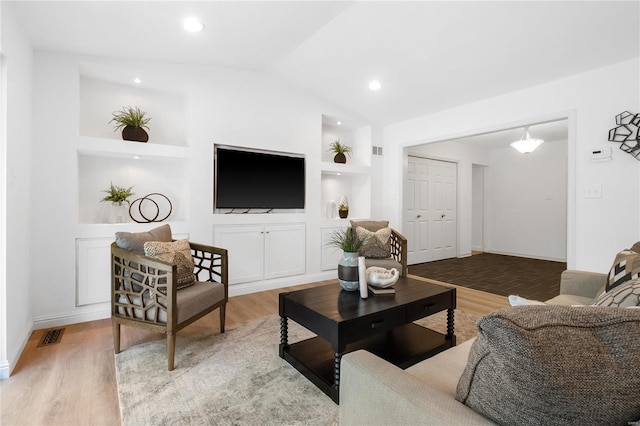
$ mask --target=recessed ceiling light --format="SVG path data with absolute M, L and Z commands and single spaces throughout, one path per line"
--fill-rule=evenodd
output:
M 369 83 L 369 88 L 374 91 L 380 90 L 381 89 L 381 85 L 379 81 L 375 80 L 374 80 Z
M 136 160 L 141 158 L 142 157 L 135 155 L 137 156 L 133 156 L 133 159 L 137 159 Z
M 199 32 L 203 30 L 204 28 L 204 24 L 197 19 L 198 18 L 191 17 L 186 19 L 185 20 L 183 24 L 184 29 L 189 32 Z
M 140 78 L 136 78 L 132 81 L 134 81 L 134 83 L 139 84 L 141 83 L 141 79 Z
M 341 121 L 337 121 L 337 125 L 341 125 L 343 123 Z

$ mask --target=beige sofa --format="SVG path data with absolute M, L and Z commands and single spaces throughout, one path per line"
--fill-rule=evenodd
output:
M 340 399 L 339 413 L 341 425 L 479 425 L 496 424 L 456 399 L 456 388 L 470 357 L 470 350 L 476 339 L 474 338 L 404 370 L 397 367 L 368 352 L 360 350 L 343 356 L 341 364 Z M 577 271 L 566 271 L 562 274 L 560 295 L 546 302 L 555 305 L 586 305 L 592 302 L 605 282 L 607 275 Z M 556 308 L 548 306 L 530 306 L 525 308 L 560 309 L 581 309 L 585 311 L 590 308 Z M 638 320 L 631 330 L 640 330 L 640 315 Z M 517 424 L 537 424 L 524 421 Z M 604 309 L 626 309 L 622 308 L 599 308 Z M 640 314 L 640 310 L 625 310 L 634 311 Z

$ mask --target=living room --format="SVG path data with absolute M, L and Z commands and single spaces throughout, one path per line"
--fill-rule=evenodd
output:
M 232 48 L 246 47 L 248 53 L 198 60 L 196 54 L 213 48 L 196 37 L 218 29 L 212 20 L 202 33 L 190 34 L 177 45 L 150 44 L 136 59 L 124 44 L 109 43 L 118 32 L 95 30 L 95 50 L 87 51 L 78 43 L 84 35 L 70 30 L 86 16 L 86 26 L 101 22 L 96 16 L 124 15 L 127 3 L 89 5 L 0 2 L 2 21 L 2 88 L 3 166 L 2 235 L 0 293 L 0 377 L 8 378 L 33 331 L 109 317 L 109 300 L 92 283 L 109 281 L 109 276 L 87 278 L 88 287 L 78 287 L 78 244 L 112 239 L 115 231 L 146 231 L 150 224 L 108 224 L 100 218 L 102 190 L 112 183 L 133 187 L 137 197 L 150 192 L 166 192 L 173 202 L 172 230 L 194 241 L 215 245 L 216 228 L 244 226 L 303 225 L 304 272 L 281 278 L 261 277 L 229 286 L 231 296 L 332 279 L 336 271 L 323 269 L 323 230 L 336 226 L 326 216 L 326 199 L 338 201 L 349 190 L 352 218 L 386 219 L 401 231 L 405 153 L 414 146 L 557 120 L 567 120 L 567 268 L 606 273 L 613 254 L 639 240 L 640 188 L 637 160 L 607 141 L 608 131 L 616 125 L 614 117 L 624 111 L 640 112 L 638 2 L 606 2 L 546 3 L 540 10 L 528 3 L 504 3 L 514 15 L 495 13 L 500 3 L 487 3 L 488 11 L 462 2 L 453 12 L 463 12 L 470 29 L 478 30 L 470 16 L 475 12 L 493 22 L 504 20 L 505 32 L 491 32 L 484 43 L 496 43 L 506 50 L 493 59 L 500 68 L 481 58 L 483 50 L 468 52 L 466 73 L 431 76 L 417 102 L 409 102 L 417 88 L 399 85 L 403 74 L 385 79 L 384 63 L 360 66 L 376 70 L 359 76 L 358 87 L 331 86 L 343 64 L 334 62 L 333 46 L 345 45 L 355 59 L 343 59 L 345 64 L 391 51 L 384 59 L 410 68 L 412 49 L 399 47 L 410 35 L 366 48 L 348 28 L 359 28 L 371 38 L 370 28 L 384 23 L 401 35 L 402 22 L 387 22 L 380 17 L 397 13 L 411 30 L 428 9 L 412 13 L 408 3 L 396 10 L 389 4 L 339 2 L 326 5 L 295 3 L 271 19 L 296 34 L 278 33 L 270 40 L 276 46 L 262 46 L 257 42 L 263 34 L 250 33 Z M 215 144 L 244 147 L 300 155 L 306 159 L 306 201 L 302 211 L 232 215 L 213 211 Z M 152 118 L 148 148 L 154 159 L 123 159 L 124 148 L 117 158 L 107 142 L 124 143 L 109 124 L 112 111 L 138 99 L 151 100 L 143 106 Z M 343 120 L 355 152 L 348 160 L 353 176 L 337 178 L 325 163 L 331 162 L 326 137 L 338 123 L 327 124 L 331 118 Z M 515 45 L 504 42 L 527 16 L 548 17 L 538 43 Z M 458 257 L 472 254 L 471 215 L 468 196 L 459 192 Z M 442 61 L 443 51 L 454 51 L 480 34 L 458 30 L 455 37 L 431 17 L 424 23 L 452 38 L 452 46 L 436 48 L 432 39 L 423 40 L 424 49 L 438 49 L 431 61 Z M 232 23 L 248 32 L 247 16 L 270 16 L 267 1 L 256 11 L 238 6 Z M 612 146 L 612 161 L 592 162 L 589 152 L 601 146 Z M 447 13 L 445 2 L 419 2 L 411 7 L 436 7 L 429 13 Z M 330 179 L 342 179 L 341 192 L 327 193 Z M 379 78 L 383 87 L 377 93 L 366 88 L 371 78 Z M 584 196 L 594 186 L 602 188 L 601 199 Z M 294 16 L 309 27 L 288 26 Z M 315 79 L 325 82 L 318 93 L 310 83 Z M 383 155 L 370 155 L 372 147 L 381 147 Z M 46 25 L 51 16 L 60 16 L 58 23 Z M 142 30 L 130 30 L 130 37 L 141 37 Z M 168 6 L 164 14 L 182 15 Z M 70 27 L 66 40 L 60 26 Z M 455 20 L 448 14 L 441 25 Z M 473 70 L 475 62 L 487 68 Z M 438 92 L 438 84 L 450 91 Z M 504 63 L 513 65 L 506 74 Z M 114 106 L 102 99 L 120 102 Z

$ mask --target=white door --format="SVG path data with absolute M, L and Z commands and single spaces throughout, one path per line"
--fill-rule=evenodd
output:
M 408 240 L 408 263 L 413 264 L 455 257 L 457 252 L 456 246 L 457 234 L 456 210 L 457 174 L 457 165 L 451 162 L 441 161 L 409 156 L 404 188 L 404 226 L 403 231 Z

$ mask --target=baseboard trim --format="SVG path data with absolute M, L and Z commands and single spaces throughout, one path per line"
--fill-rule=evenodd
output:
M 526 258 L 532 259 L 541 260 L 560 262 L 566 263 L 566 259 L 555 258 L 526 254 L 506 252 L 490 250 L 483 251 L 486 253 L 511 256 Z
M 236 296 L 280 288 L 284 288 L 292 286 L 310 283 L 337 278 L 337 271 L 329 271 L 321 273 L 289 277 L 278 279 L 269 280 L 247 283 L 229 285 L 229 296 Z
M 4 379 L 9 378 L 25 348 L 33 331 L 33 321 L 25 326 L 21 334 L 21 343 L 11 352 L 13 353 L 7 355 L 8 359 L 6 360 L 0 361 L 0 379 Z
M 72 312 L 55 315 L 38 317 L 34 318 L 34 330 L 43 329 L 91 321 L 110 318 L 110 304 L 108 303 L 97 304 L 92 310 L 83 310 L 83 312 L 78 313 Z

